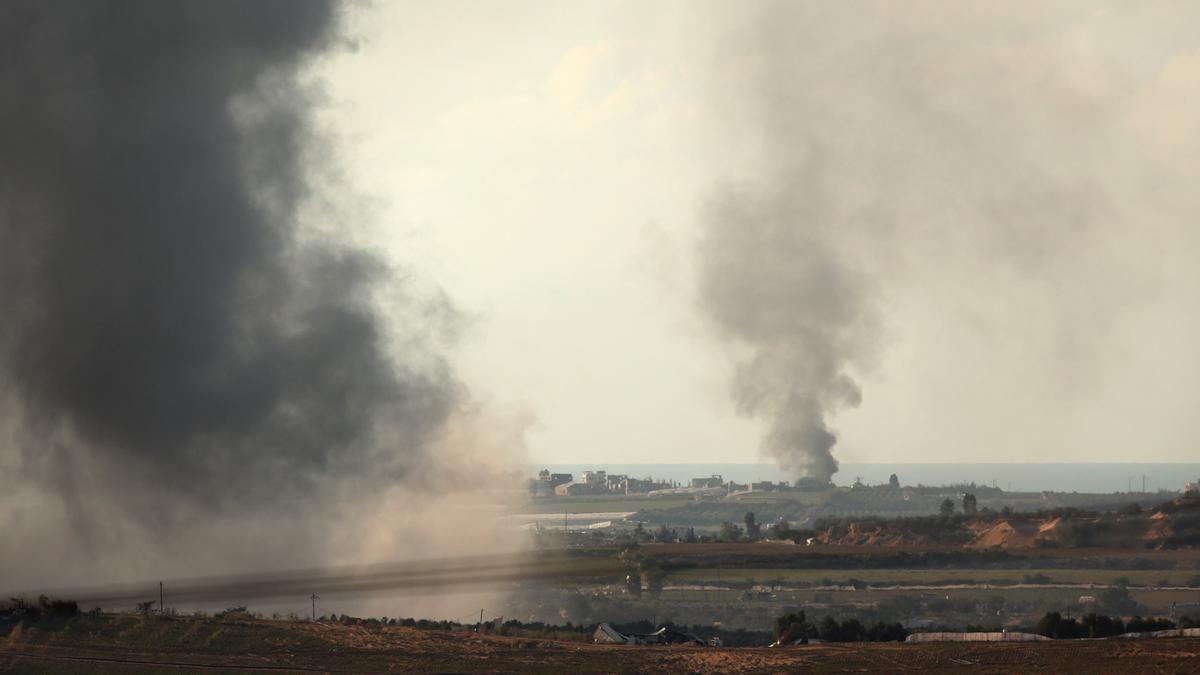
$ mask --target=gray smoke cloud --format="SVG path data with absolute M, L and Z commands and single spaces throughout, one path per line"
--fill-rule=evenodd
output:
M 771 426 L 763 442 L 763 450 L 788 470 L 826 483 L 839 467 L 831 452 L 838 438 L 826 422 L 830 411 L 860 403 L 860 388 L 846 371 L 862 348 L 873 319 L 867 282 L 845 261 L 824 228 L 832 224 L 818 188 L 765 196 L 745 188 L 725 187 L 712 199 L 704 218 L 698 251 L 699 295 L 706 318 L 717 334 L 740 349 L 731 392 L 740 414 L 769 417 Z
M 389 354 L 389 329 L 376 308 L 377 293 L 397 283 L 384 261 L 336 236 L 339 223 L 305 228 L 305 204 L 322 199 L 318 166 L 328 158 L 312 117 L 319 92 L 305 82 L 304 71 L 323 53 L 342 46 L 339 5 L 324 0 L 7 2 L 0 5 L 0 124 L 6 133 L 0 157 L 0 297 L 0 374 L 5 392 L 4 425 L 22 477 L 56 489 L 82 525 L 93 525 L 109 501 L 133 521 L 152 527 L 176 524 L 181 513 L 277 511 L 296 514 L 297 500 L 351 480 L 357 493 L 401 479 L 424 462 L 428 447 L 460 398 L 460 386 L 436 344 L 412 351 L 401 364 Z M 453 321 L 453 308 L 436 298 L 409 310 L 431 324 Z
M 1058 433 L 1071 405 L 1086 403 L 1114 360 L 1108 338 L 1130 308 L 1145 306 L 1192 276 L 1177 252 L 1193 243 L 1195 200 L 1181 177 L 1191 172 L 1192 123 L 1182 121 L 1195 106 L 1188 89 L 1195 78 L 1195 42 L 1176 28 L 1195 17 L 1181 7 L 1132 8 L 1122 4 L 1033 3 L 1016 10 L 985 4 L 853 2 L 836 5 L 763 2 L 724 12 L 709 81 L 727 155 L 722 173 L 734 180 L 711 193 L 700 221 L 696 282 L 701 315 L 734 355 L 733 397 L 740 413 L 769 420 L 763 448 L 786 467 L 824 481 L 836 471 L 834 421 L 861 400 L 857 382 L 872 371 L 898 316 L 917 322 L 936 317 L 955 334 L 924 336 L 951 351 L 974 348 L 1015 365 L 1016 372 L 989 375 L 1025 383 L 1026 389 L 993 397 L 1044 397 L 1044 432 Z M 998 416 L 988 414 L 987 435 L 1013 439 L 1021 433 Z

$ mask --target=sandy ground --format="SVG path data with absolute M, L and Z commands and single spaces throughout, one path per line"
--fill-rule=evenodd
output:
M 80 630 L 42 634 L 27 629 L 0 641 L 0 672 L 27 673 L 272 672 L 589 673 L 745 673 L 808 672 L 892 672 L 905 671 L 997 673 L 1019 672 L 1126 673 L 1200 673 L 1200 639 L 1116 640 L 994 644 L 842 644 L 781 648 L 625 647 L 399 628 L 378 628 L 253 620 L 218 623 L 208 620 L 177 619 L 197 622 L 194 642 L 140 638 L 134 643 Z

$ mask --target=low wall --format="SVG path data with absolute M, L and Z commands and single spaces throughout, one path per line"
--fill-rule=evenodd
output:
M 1157 631 L 1130 633 L 1125 633 L 1116 637 L 1127 638 L 1149 638 L 1172 637 L 1200 637 L 1200 628 L 1177 628 Z

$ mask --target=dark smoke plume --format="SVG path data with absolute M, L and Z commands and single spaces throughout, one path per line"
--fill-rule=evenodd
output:
M 372 305 L 374 291 L 389 283 L 389 269 L 369 253 L 316 235 L 301 226 L 303 209 L 318 188 L 312 169 L 324 156 L 313 126 L 313 92 L 303 81 L 304 70 L 318 55 L 340 45 L 339 6 L 319 0 L 146 1 L 0 3 L 0 275 L 0 376 L 8 406 L 2 417 L 20 449 L 23 472 L 68 493 L 89 480 L 143 521 L 163 520 L 163 494 L 203 509 L 285 500 L 335 477 L 384 481 L 419 462 L 423 446 L 444 422 L 458 395 L 457 382 L 436 352 L 399 365 L 386 353 L 387 330 Z
M 698 254 L 700 300 L 706 319 L 719 336 L 743 351 L 733 377 L 732 394 L 741 414 L 768 417 L 771 424 L 762 448 L 786 469 L 826 484 L 839 467 L 831 452 L 837 440 L 825 417 L 839 407 L 859 404 L 859 388 L 845 370 L 855 359 L 872 318 L 866 282 L 854 272 L 831 243 L 818 190 L 796 191 L 762 197 L 744 188 L 724 188 L 713 200 L 703 221 Z

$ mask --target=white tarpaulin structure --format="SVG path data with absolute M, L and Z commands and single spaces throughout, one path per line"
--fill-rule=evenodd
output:
M 1115 637 L 1122 638 L 1150 638 L 1173 637 L 1200 637 L 1200 628 L 1178 628 L 1147 632 L 1125 633 Z
M 600 644 L 635 644 L 634 639 L 621 633 L 607 623 L 601 623 L 597 628 L 593 635 L 593 642 Z
M 1014 632 L 973 632 L 969 633 L 951 632 L 928 632 L 924 633 L 915 633 L 908 636 L 905 642 L 992 642 L 1015 641 L 1044 641 L 1052 639 L 1044 636 L 1030 633 Z
M 635 634 L 627 635 L 620 632 L 607 623 L 600 623 L 593 635 L 593 643 L 606 644 L 649 645 L 660 644 L 687 644 L 699 646 L 706 646 L 705 642 L 695 635 L 664 627 L 653 633 L 647 634 Z

